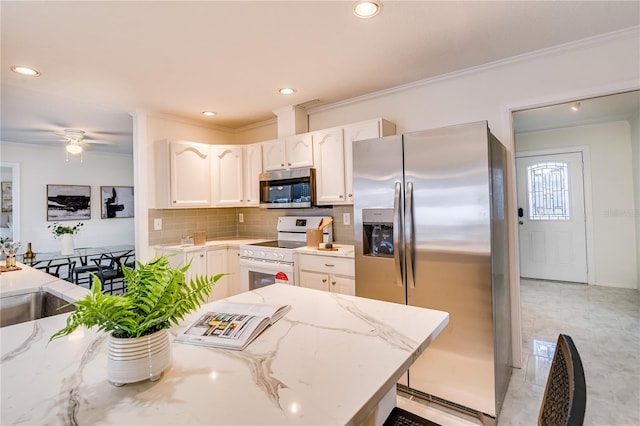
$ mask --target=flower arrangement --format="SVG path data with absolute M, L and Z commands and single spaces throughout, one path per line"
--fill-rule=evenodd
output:
M 83 225 L 84 224 L 80 222 L 73 226 L 65 226 L 57 222 L 56 222 L 51 225 L 47 227 L 52 230 L 54 237 L 58 237 L 67 234 L 77 234 Z

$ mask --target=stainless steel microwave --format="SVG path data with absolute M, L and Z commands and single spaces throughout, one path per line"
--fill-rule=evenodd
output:
M 316 191 L 315 168 L 310 168 L 306 167 L 280 171 L 269 172 L 260 174 L 260 207 L 267 208 L 307 208 L 315 206 Z

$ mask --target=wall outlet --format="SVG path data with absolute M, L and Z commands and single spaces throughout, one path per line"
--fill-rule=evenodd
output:
M 155 218 L 154 221 L 154 230 L 157 231 L 162 230 L 162 219 L 160 218 Z
M 350 225 L 351 222 L 350 217 L 350 213 L 343 213 L 343 225 Z
M 243 213 L 239 213 L 238 218 L 239 223 L 243 223 L 244 222 L 244 218 Z

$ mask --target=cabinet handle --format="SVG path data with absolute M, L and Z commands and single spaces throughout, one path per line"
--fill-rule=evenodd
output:
M 332 285 L 336 285 L 336 282 L 334 281 L 332 281 Z
M 281 163 L 281 166 L 283 167 L 286 165 L 283 163 Z
M 339 195 L 339 199 L 340 197 L 341 199 L 345 197 L 343 195 Z
M 289 162 L 288 165 L 289 166 L 293 165 Z
M 349 199 L 350 198 L 353 197 L 353 194 L 348 194 Z
M 202 258 L 205 256 L 202 254 L 200 254 L 200 257 Z
M 322 282 L 325 283 L 327 282 L 327 279 L 323 279 Z
M 326 264 L 325 262 L 325 266 L 328 267 L 333 267 L 336 265 L 332 264 Z

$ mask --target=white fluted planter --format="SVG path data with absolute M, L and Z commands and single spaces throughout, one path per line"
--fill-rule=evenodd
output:
M 116 386 L 147 380 L 155 381 L 161 377 L 161 373 L 170 365 L 172 360 L 168 330 L 164 329 L 152 334 L 138 338 L 117 338 L 109 335 L 107 374 L 108 380 Z
M 74 250 L 73 234 L 62 234 L 61 239 L 61 254 L 64 255 L 72 255 Z

